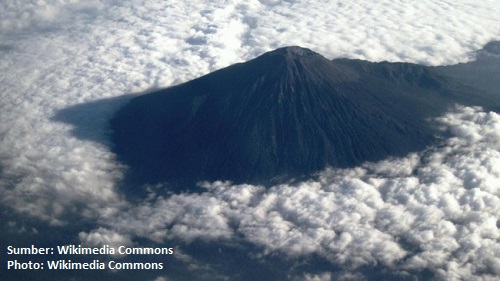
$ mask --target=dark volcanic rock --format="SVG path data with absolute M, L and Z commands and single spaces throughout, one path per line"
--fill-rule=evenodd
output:
M 130 165 L 134 174 L 147 182 L 153 183 L 161 181 L 191 183 L 202 180 L 230 180 L 237 183 L 270 183 L 310 174 L 329 166 L 348 167 L 367 161 L 381 160 L 389 156 L 402 156 L 410 152 L 424 149 L 433 140 L 434 132 L 427 119 L 443 112 L 455 102 L 474 103 L 474 99 L 463 93 L 461 86 L 434 72 L 431 68 L 406 63 L 370 63 L 365 61 L 341 59 L 331 61 L 310 50 L 297 47 L 287 47 L 270 52 L 245 63 L 236 64 L 180 85 L 135 98 L 120 110 L 112 121 L 116 151 L 124 161 Z
M 435 70 L 444 75 L 454 78 L 464 84 L 469 85 L 482 92 L 482 96 L 489 99 L 489 104 L 495 107 L 495 111 L 500 111 L 500 42 L 500 41 L 494 41 L 485 45 L 483 49 L 476 52 L 476 57 L 474 61 L 448 66 L 440 66 L 435 68 Z

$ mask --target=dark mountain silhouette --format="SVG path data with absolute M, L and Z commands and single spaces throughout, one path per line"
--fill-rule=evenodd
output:
M 475 55 L 475 60 L 466 63 L 462 63 L 451 66 L 443 66 L 435 67 L 435 70 L 444 75 L 454 78 L 464 84 L 469 85 L 481 92 L 483 97 L 489 99 L 491 105 L 495 105 L 495 111 L 500 111 L 500 41 L 492 41 L 485 45 L 483 49 L 477 51 Z
M 343 59 L 329 60 L 310 50 L 298 47 L 286 47 L 267 53 L 247 62 L 233 65 L 180 85 L 134 98 L 116 114 L 112 121 L 113 137 L 116 152 L 131 168 L 132 172 L 146 182 L 152 183 L 161 181 L 191 183 L 202 180 L 230 180 L 236 183 L 273 183 L 311 174 L 327 167 L 351 167 L 366 161 L 376 161 L 391 156 L 402 156 L 410 152 L 422 150 L 435 139 L 436 131 L 427 119 L 441 114 L 455 103 L 487 105 L 487 103 L 470 89 L 428 67 L 405 63 L 371 63 L 366 61 Z

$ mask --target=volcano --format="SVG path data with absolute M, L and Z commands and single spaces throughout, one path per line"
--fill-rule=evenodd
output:
M 367 161 L 377 161 L 392 156 L 401 156 L 424 149 L 436 139 L 437 131 L 428 119 L 443 113 L 455 103 L 480 104 L 482 99 L 472 94 L 472 90 L 435 71 L 429 67 L 406 63 L 373 63 L 359 60 L 341 59 L 330 60 L 308 49 L 297 47 L 285 47 L 264 54 L 250 61 L 233 65 L 177 86 L 137 97 L 120 109 L 111 121 L 115 150 L 121 159 L 131 167 L 131 171 L 146 182 L 171 182 L 194 183 L 198 181 L 230 180 L 234 183 L 251 183 L 264 184 L 275 183 L 310 175 L 327 167 L 351 167 Z

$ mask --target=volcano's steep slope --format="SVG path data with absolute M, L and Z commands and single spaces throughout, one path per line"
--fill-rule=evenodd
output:
M 425 67 L 409 64 L 372 63 L 345 59 L 331 61 L 310 50 L 297 47 L 287 47 L 270 52 L 250 61 L 228 67 L 183 84 L 154 93 L 137 97 L 119 111 L 112 122 L 117 153 L 130 165 L 135 173 L 150 182 L 166 181 L 231 180 L 235 182 L 266 183 L 276 180 L 311 174 L 328 166 L 347 167 L 392 156 L 399 156 L 425 148 L 433 139 L 434 132 L 426 119 L 442 112 L 456 100 L 467 99 L 459 95 L 454 84 Z

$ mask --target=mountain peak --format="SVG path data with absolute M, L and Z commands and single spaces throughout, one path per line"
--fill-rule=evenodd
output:
M 160 182 L 174 182 L 191 183 L 204 180 L 228 180 L 238 183 L 272 183 L 310 175 L 327 167 L 351 167 L 367 161 L 378 161 L 390 156 L 402 156 L 425 148 L 434 138 L 434 130 L 426 120 L 441 113 L 454 102 L 455 88 L 431 70 L 421 71 L 422 66 L 406 64 L 404 73 L 392 73 L 387 65 L 343 59 L 332 61 L 308 49 L 292 46 L 269 52 L 247 62 L 233 65 L 180 85 L 135 98 L 120 110 L 112 120 L 113 140 L 118 154 L 143 181 L 151 183 Z M 434 87 L 422 87 L 432 80 Z
M 275 50 L 268 53 L 274 55 L 274 54 L 283 55 L 291 57 L 300 57 L 317 56 L 321 56 L 321 55 L 309 49 L 298 46 L 286 46 L 288 47 L 283 47 Z

